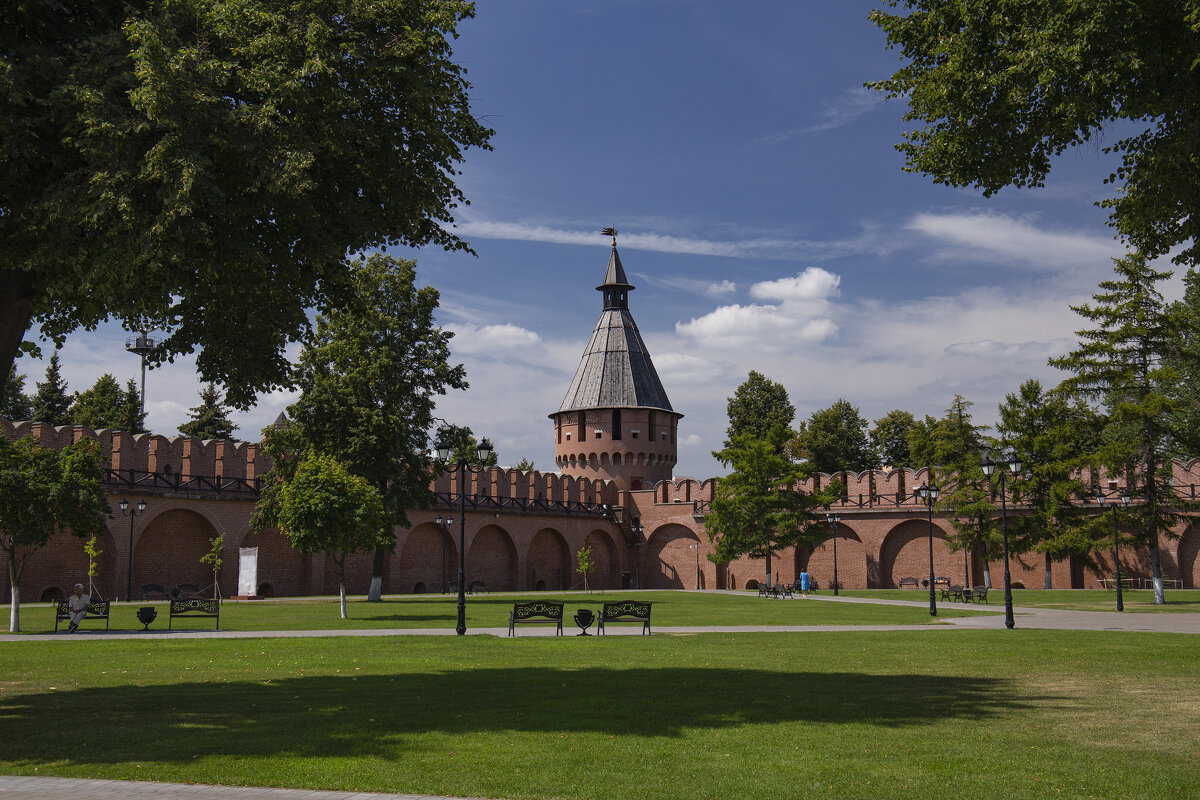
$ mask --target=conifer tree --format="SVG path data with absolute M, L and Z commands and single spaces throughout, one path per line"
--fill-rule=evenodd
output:
M 0 417 L 12 421 L 17 421 L 30 419 L 32 414 L 32 400 L 24 394 L 24 382 L 25 376 L 17 374 L 14 367 L 10 372 L 3 388 L 3 394 L 0 398 Z
M 80 393 L 75 394 L 71 407 L 71 416 L 73 424 L 83 425 L 93 429 L 124 429 L 128 421 L 126 410 L 126 397 L 118 382 L 111 373 L 104 373 L 92 387 Z
M 141 398 L 134 379 L 130 378 L 127 382 L 123 398 L 122 424 L 121 429 L 133 434 L 146 432 L 145 417 L 141 410 Z
M 37 391 L 33 398 L 32 419 L 53 426 L 58 426 L 72 424 L 71 409 L 71 399 L 67 393 L 67 383 L 61 376 L 57 349 L 51 356 L 46 369 L 46 380 L 36 384 Z
M 1044 588 L 1052 588 L 1052 563 L 1073 556 L 1090 562 L 1098 531 L 1092 526 L 1084 508 L 1078 501 L 1088 491 L 1079 478 L 1079 469 L 1085 464 L 1088 454 L 1095 451 L 1104 421 L 1087 405 L 1070 403 L 1060 394 L 1044 391 L 1039 381 L 1031 379 L 1024 382 L 1016 393 L 1008 394 L 999 407 L 999 429 L 1006 443 L 1023 462 L 1024 476 L 1013 481 L 1014 500 L 1019 497 L 1028 512 L 1010 520 L 1009 526 L 1022 544 L 1044 554 Z
M 208 439 L 230 439 L 238 427 L 228 419 L 229 410 L 223 404 L 221 395 L 214 383 L 209 383 L 200 392 L 201 405 L 190 409 L 191 415 L 190 421 L 179 426 L 178 430 L 184 435 L 203 440 Z
M 1114 474 L 1124 471 L 1136 502 L 1128 511 L 1134 522 L 1133 540 L 1149 550 L 1156 605 L 1166 603 L 1158 541 L 1160 533 L 1171 537 L 1170 526 L 1181 519 L 1187 504 L 1173 494 L 1169 482 L 1171 467 L 1166 445 L 1171 419 L 1178 406 L 1175 395 L 1179 375 L 1167 360 L 1178 348 L 1180 317 L 1170 313 L 1157 285 L 1173 274 L 1153 269 L 1143 253 L 1135 252 L 1115 261 L 1115 278 L 1101 282 L 1093 302 L 1071 308 L 1095 326 L 1077 332 L 1081 343 L 1077 349 L 1048 363 L 1074 374 L 1062 382 L 1061 389 L 1071 396 L 1103 402 L 1111 419 L 1107 439 L 1094 457 Z

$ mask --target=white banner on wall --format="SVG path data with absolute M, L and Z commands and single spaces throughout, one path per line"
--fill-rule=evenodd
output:
M 257 588 L 257 565 L 258 547 L 239 548 L 239 562 L 238 595 L 243 596 L 255 596 Z

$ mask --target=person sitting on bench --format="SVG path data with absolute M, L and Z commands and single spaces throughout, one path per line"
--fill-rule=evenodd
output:
M 69 634 L 77 631 L 80 622 L 87 616 L 88 608 L 90 601 L 90 596 L 84 593 L 84 589 L 83 584 L 77 583 L 72 594 L 68 599 L 68 606 L 70 623 L 68 629 Z

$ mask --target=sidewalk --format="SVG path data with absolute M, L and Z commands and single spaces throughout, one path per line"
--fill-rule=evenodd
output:
M 205 785 L 41 777 L 16 777 L 0 776 L 0 797 L 4 800 L 101 800 L 118 800 L 122 798 L 141 798 L 159 800 L 484 800 L 481 798 L 450 798 L 428 795 L 366 793 Z

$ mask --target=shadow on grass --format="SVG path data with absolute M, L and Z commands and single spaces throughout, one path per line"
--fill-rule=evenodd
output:
M 656 668 L 629 670 L 594 668 L 571 670 L 536 668 L 469 669 L 442 673 L 284 678 L 277 680 L 90 688 L 23 695 L 0 701 L 0 726 L 4 731 L 4 760 L 13 763 L 185 762 L 197 756 L 228 755 L 252 758 L 292 755 L 400 757 L 432 746 L 425 734 L 500 735 L 554 731 L 641 737 L 677 736 L 687 728 L 725 729 L 745 725 L 791 723 L 833 725 L 859 723 L 887 726 L 917 726 L 957 719 L 979 721 L 1055 701 L 1018 692 L 1010 681 L 995 678 L 766 671 L 751 669 Z M 69 731 L 85 731 L 87 736 L 64 735 Z

